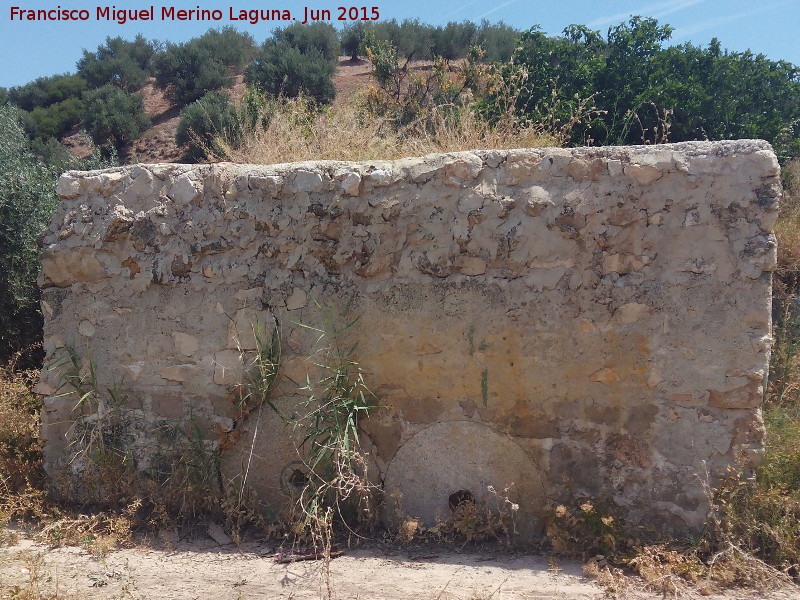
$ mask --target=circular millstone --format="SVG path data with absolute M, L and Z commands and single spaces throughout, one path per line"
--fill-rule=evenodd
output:
M 271 514 L 289 506 L 293 500 L 291 492 L 295 486 L 300 486 L 300 475 L 295 474 L 295 470 L 302 472 L 302 463 L 295 443 L 292 438 L 292 431 L 274 411 L 266 408 L 262 411 L 254 411 L 242 426 L 242 435 L 233 446 L 222 453 L 220 469 L 224 478 L 233 482 L 237 488 L 241 485 L 242 478 L 246 478 L 246 487 L 254 490 L 263 509 Z
M 446 520 L 451 513 L 449 503 L 451 495 L 459 491 L 468 490 L 478 502 L 484 502 L 489 509 L 499 509 L 511 514 L 512 504 L 519 504 L 519 510 L 513 511 L 515 521 L 520 532 L 526 535 L 539 534 L 538 514 L 544 504 L 544 490 L 539 470 L 523 449 L 508 436 L 496 433 L 486 425 L 465 421 L 448 421 L 435 424 L 417 433 L 400 448 L 388 467 L 385 480 L 385 490 L 388 498 L 396 498 L 398 502 L 398 517 L 418 517 L 429 527 L 439 520 Z

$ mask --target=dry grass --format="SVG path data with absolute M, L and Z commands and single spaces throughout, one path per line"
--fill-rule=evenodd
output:
M 532 129 L 507 129 L 490 127 L 473 112 L 466 110 L 457 120 L 439 115 L 431 133 L 405 135 L 394 128 L 387 119 L 369 116 L 363 94 L 354 96 L 346 102 L 318 112 L 309 101 L 303 98 L 281 100 L 275 106 L 268 123 L 249 128 L 245 133 L 242 145 L 238 147 L 223 144 L 226 159 L 239 163 L 268 164 L 313 160 L 361 161 L 369 160 L 388 160 L 434 153 L 488 148 L 503 149 L 557 145 L 555 139 Z
M 39 436 L 39 412 L 42 403 L 30 390 L 39 373 L 35 371 L 14 372 L 13 368 L 0 368 L 0 493 L 21 490 L 32 480 L 40 476 L 41 456 Z
M 780 216 L 775 226 L 775 230 L 778 241 L 778 289 L 788 284 L 797 283 L 797 277 L 800 272 L 800 159 L 795 159 L 783 167 L 784 194 L 781 201 Z

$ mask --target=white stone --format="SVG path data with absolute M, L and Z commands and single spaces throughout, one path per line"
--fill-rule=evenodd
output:
M 355 172 L 350 172 L 341 181 L 342 192 L 349 196 L 357 196 L 360 194 L 361 176 Z
M 82 336 L 86 337 L 90 337 L 94 336 L 96 329 L 94 325 L 90 321 L 86 320 L 82 320 L 79 325 L 78 331 Z
M 75 198 L 80 195 L 81 191 L 80 180 L 65 174 L 59 178 L 56 188 L 56 193 L 63 199 L 68 199 Z
M 322 176 L 319 172 L 300 169 L 296 172 L 293 184 L 293 189 L 298 192 L 304 192 L 309 193 L 322 191 L 324 187 L 324 181 Z
M 382 169 L 377 169 L 368 174 L 370 181 L 376 186 L 389 186 L 392 182 L 393 176 L 391 171 Z
M 185 174 L 178 177 L 173 184 L 170 191 L 170 195 L 174 202 L 179 205 L 186 205 L 196 200 L 201 195 L 200 186 L 190 176 Z

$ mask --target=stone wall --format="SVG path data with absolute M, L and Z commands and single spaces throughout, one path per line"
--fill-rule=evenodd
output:
M 52 474 L 66 465 L 78 415 L 75 396 L 62 396 L 67 351 L 79 359 L 85 375 L 92 364 L 100 387 L 122 391 L 143 432 L 137 437 L 143 466 L 161 425 L 193 423 L 206 432 L 210 445 L 223 441 L 223 474 L 232 478 L 249 467 L 248 480 L 268 506 L 280 505 L 299 457 L 290 432 L 271 409 L 245 415 L 235 407 L 236 387 L 246 382 L 259 326 L 281 332 L 282 361 L 272 400 L 285 413 L 298 412 L 318 335 L 306 326 L 357 320 L 343 335 L 379 404 L 362 426 L 372 477 L 403 512 L 429 521 L 448 515 L 448 495 L 464 488 L 484 498 L 490 485 L 520 505 L 519 521 L 526 532 L 537 533 L 544 504 L 581 496 L 610 499 L 626 508 L 629 522 L 682 531 L 701 528 L 707 511 L 706 481 L 758 462 L 764 433 L 759 409 L 769 362 L 771 273 L 776 264 L 774 225 L 780 188 L 777 159 L 765 142 L 742 141 L 639 147 L 475 151 L 372 163 L 321 162 L 278 165 L 138 165 L 97 172 L 64 174 L 57 187 L 63 203 L 44 238 L 41 256 L 45 345 L 51 369 L 44 369 L 38 390 L 46 396 L 42 423 L 47 467 Z

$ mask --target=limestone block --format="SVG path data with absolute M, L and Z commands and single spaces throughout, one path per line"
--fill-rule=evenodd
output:
M 342 191 L 349 196 L 358 196 L 360 192 L 361 182 L 361 177 L 357 172 L 352 172 L 345 175 L 341 180 Z
M 172 335 L 177 350 L 182 354 L 186 356 L 190 356 L 196 352 L 199 347 L 199 341 L 197 337 L 193 335 L 180 332 L 173 332 Z
M 630 177 L 637 181 L 640 185 L 648 185 L 658 180 L 663 176 L 663 172 L 659 169 L 653 166 L 647 165 L 636 165 L 632 164 L 625 167 L 623 171 L 625 175 Z
M 376 169 L 368 173 L 368 180 L 375 186 L 383 187 L 391 184 L 394 178 L 392 171 L 387 169 Z
M 92 337 L 96 330 L 95 326 L 91 322 L 87 320 L 82 320 L 79 325 L 78 331 L 82 336 L 87 337 Z
M 62 199 L 69 199 L 76 198 L 81 192 L 81 188 L 80 181 L 76 178 L 66 174 L 59 178 L 56 188 L 56 192 Z
M 301 477 L 307 472 L 298 453 L 299 441 L 292 438 L 292 431 L 275 411 L 267 410 L 260 413 L 260 419 L 248 423 L 242 433 L 241 442 L 228 452 L 223 454 L 220 467 L 224 478 L 240 485 L 244 473 L 247 473 L 246 488 L 257 490 L 257 501 L 266 511 L 274 511 L 279 507 L 290 507 L 294 502 L 302 484 L 295 484 L 296 479 L 292 477 L 295 472 L 299 472 Z M 272 400 L 282 409 L 288 406 L 290 401 L 282 398 L 276 398 Z
M 191 363 L 183 363 L 185 364 L 174 365 L 161 369 L 158 373 L 160 377 L 168 381 L 185 382 L 190 380 L 197 375 L 198 371 L 197 366 Z
M 80 248 L 66 252 L 61 248 L 47 247 L 40 254 L 43 275 L 59 287 L 66 287 L 76 282 L 93 282 L 104 278 L 108 275 L 102 264 L 98 258 L 94 248 Z
M 301 169 L 296 172 L 293 184 L 293 189 L 298 192 L 304 192 L 309 193 L 322 191 L 324 187 L 324 181 L 322 176 L 319 172 Z
M 136 361 L 127 364 L 123 364 L 122 366 L 124 370 L 131 380 L 137 381 L 141 375 L 145 365 L 145 361 Z
M 227 334 L 228 340 L 226 346 L 228 348 L 242 350 L 255 350 L 261 345 L 267 345 L 273 326 L 269 311 L 259 311 L 252 309 L 239 309 L 233 319 L 229 321 Z
M 471 276 L 476 276 L 484 274 L 487 268 L 486 260 L 476 257 L 460 256 L 456 258 L 455 265 L 461 274 Z
M 200 197 L 201 193 L 200 187 L 192 177 L 185 173 L 177 178 L 171 188 L 169 194 L 176 204 L 181 205 L 185 205 L 194 201 Z
M 279 194 L 283 185 L 283 178 L 278 176 L 270 176 L 250 175 L 248 178 L 248 184 L 251 189 L 264 191 L 269 198 L 276 198 Z
M 756 380 L 747 384 L 733 389 L 720 391 L 716 390 L 710 390 L 709 402 L 709 406 L 721 408 L 738 409 L 753 409 L 759 407 L 763 398 L 764 388 Z

